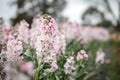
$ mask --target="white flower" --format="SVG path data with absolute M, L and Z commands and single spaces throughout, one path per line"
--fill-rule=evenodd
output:
M 74 80 L 75 78 L 74 79 L 75 76 L 76 71 L 75 73 L 75 71 L 76 67 L 75 69 L 75 64 L 74 57 L 73 56 L 69 56 L 71 57 L 67 58 L 67 60 L 65 64 L 64 65 L 64 70 L 65 74 L 69 74 L 70 76 L 69 75 L 69 80 Z
M 74 57 L 70 56 L 71 57 L 67 58 L 67 60 L 65 64 L 64 65 L 64 70 L 66 74 L 70 74 L 74 72 L 75 70 L 75 64 Z
M 105 54 L 102 50 L 101 48 L 97 51 L 96 56 L 96 60 L 95 58 L 96 63 L 98 63 L 103 64 L 105 60 L 104 61 L 105 57 Z

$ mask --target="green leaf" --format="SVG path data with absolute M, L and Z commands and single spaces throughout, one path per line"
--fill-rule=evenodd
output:
M 54 72 L 50 69 L 45 69 L 43 70 L 47 73 L 49 73 Z
M 58 76 L 55 74 L 55 76 L 56 80 L 60 80 Z

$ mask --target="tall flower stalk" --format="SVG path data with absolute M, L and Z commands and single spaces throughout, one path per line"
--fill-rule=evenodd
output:
M 66 50 L 66 37 L 64 31 L 60 31 L 56 22 L 54 18 L 49 15 L 45 14 L 46 15 L 40 15 L 38 14 L 33 20 L 33 22 L 31 26 L 31 28 L 29 28 L 29 24 L 24 20 L 21 21 L 13 28 L 3 30 L 4 35 L 6 35 L 5 38 L 6 42 L 4 48 L 0 54 L 4 54 L 4 57 L 6 61 L 4 61 L 4 65 L 2 67 L 3 68 L 2 72 L 5 72 L 5 80 L 16 80 L 18 76 L 18 80 L 34 80 L 32 79 L 39 80 L 75 80 L 78 68 L 82 69 L 82 68 L 78 66 L 83 64 L 83 60 L 87 60 L 88 58 L 88 56 L 84 50 L 80 50 L 82 51 L 78 52 L 78 55 L 72 54 L 72 57 Z M 70 34 L 75 34 L 75 33 L 79 27 L 76 26 L 78 25 L 72 25 L 77 29 Z M 71 36 L 75 38 L 79 35 L 74 36 L 75 35 Z M 1 55 L 0 57 L 0 63 L 1 61 Z M 72 28 L 69 30 L 72 31 Z

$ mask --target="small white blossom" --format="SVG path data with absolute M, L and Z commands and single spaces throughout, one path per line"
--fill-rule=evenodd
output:
M 96 56 L 96 60 L 95 58 L 96 63 L 98 63 L 103 64 L 105 60 L 104 61 L 105 57 L 105 54 L 102 50 L 101 48 L 97 51 Z
M 74 78 L 75 72 L 75 68 L 76 70 L 75 65 L 74 57 L 70 56 L 71 57 L 67 58 L 67 60 L 65 64 L 64 65 L 64 70 L 65 74 L 69 74 L 70 75 L 69 79 L 72 80 L 76 79 Z

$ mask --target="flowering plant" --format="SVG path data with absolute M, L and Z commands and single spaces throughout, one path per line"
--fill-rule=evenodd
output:
M 104 54 L 109 52 L 105 50 L 109 49 L 108 48 L 109 41 L 111 37 L 110 38 L 110 33 L 108 29 L 101 27 L 97 27 L 83 26 L 76 23 L 66 22 L 65 22 L 61 24 L 60 29 L 65 35 L 65 37 L 67 41 L 67 46 L 66 50 L 69 51 L 74 51 L 76 53 L 80 50 L 78 49 L 85 49 L 87 52 L 89 56 L 89 59 L 86 63 L 85 61 L 86 66 L 80 71 L 84 72 L 79 75 L 79 79 L 84 80 L 89 80 L 87 79 L 95 80 L 96 77 L 101 79 L 102 80 L 106 77 L 108 77 L 107 70 L 106 68 L 105 70 L 105 65 L 108 64 L 110 64 L 111 61 L 109 57 L 107 57 L 111 55 L 107 54 Z M 81 55 L 77 54 L 75 55 L 79 55 L 77 57 L 78 60 L 78 57 L 81 57 L 82 59 Z
M 20 21 L 14 28 L 3 28 L 4 24 L 2 22 L 0 26 L 2 35 L 1 36 L 1 46 L 2 46 L 0 54 L 0 80 L 74 80 L 79 79 L 81 73 L 83 73 L 82 70 L 84 67 L 86 60 L 88 60 L 88 56 L 84 50 L 80 50 L 76 52 L 67 49 L 66 45 L 67 45 L 65 36 L 63 32 L 58 29 L 58 26 L 55 20 L 49 15 L 45 15 L 37 15 L 33 20 L 33 24 L 32 22 L 31 28 L 29 28 L 29 24 L 24 20 Z

